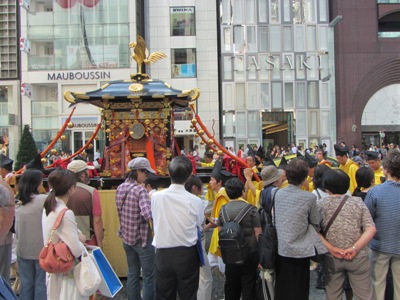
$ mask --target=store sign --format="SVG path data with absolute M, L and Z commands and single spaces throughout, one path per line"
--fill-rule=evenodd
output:
M 92 80 L 107 79 L 111 79 L 111 75 L 110 71 L 80 71 L 76 72 L 59 72 L 47 73 L 47 81 L 66 80 L 64 81 L 71 80 Z

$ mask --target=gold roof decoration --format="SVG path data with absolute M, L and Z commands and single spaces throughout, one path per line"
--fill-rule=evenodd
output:
M 138 73 L 141 74 L 142 72 L 142 65 L 143 63 L 147 64 L 151 64 L 156 62 L 162 59 L 167 57 L 164 53 L 160 52 L 154 52 L 149 55 L 149 51 L 146 47 L 146 45 L 145 41 L 142 36 L 138 35 L 137 36 L 137 40 L 136 42 L 132 42 L 128 45 L 131 50 L 131 56 L 133 60 L 135 60 L 138 66 Z

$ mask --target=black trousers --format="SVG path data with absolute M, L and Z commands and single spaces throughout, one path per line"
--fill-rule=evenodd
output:
M 290 258 L 286 257 L 278 256 L 276 271 L 275 294 L 275 300 L 308 300 L 309 298 L 310 264 L 310 258 Z
M 257 277 L 258 256 L 257 252 L 251 252 L 248 256 L 243 265 L 226 264 L 225 274 L 226 278 L 224 289 L 225 297 L 226 300 L 239 300 L 240 298 L 243 300 L 252 300 L 256 299 L 255 294 L 255 285 Z
M 199 257 L 196 245 L 192 247 L 177 247 L 173 248 L 157 249 L 155 255 L 156 296 L 156 300 L 176 300 L 177 294 L 178 293 L 180 299 L 189 300 L 196 300 L 199 281 Z

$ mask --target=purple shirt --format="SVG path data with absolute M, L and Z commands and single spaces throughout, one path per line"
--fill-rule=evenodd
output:
M 148 231 L 149 229 L 149 221 L 152 217 L 151 210 L 151 204 L 147 190 L 135 180 L 131 179 L 127 179 L 124 183 L 118 186 L 116 193 L 116 203 L 118 215 L 120 222 L 120 227 L 118 234 L 123 240 L 126 245 L 135 245 L 140 239 L 143 247 L 147 244 Z

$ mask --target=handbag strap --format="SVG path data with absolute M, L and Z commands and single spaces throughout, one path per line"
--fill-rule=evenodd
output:
M 57 229 L 59 226 L 62 220 L 65 213 L 68 209 L 69 208 L 64 208 L 59 214 L 55 222 L 51 232 L 49 238 L 48 242 L 46 243 L 47 245 L 52 242 L 52 238 L 53 234 Z
M 327 225 L 322 233 L 323 236 L 325 237 L 329 229 L 333 223 L 339 213 L 347 200 L 349 197 L 350 196 L 346 195 L 345 196 L 336 210 L 330 219 Z

